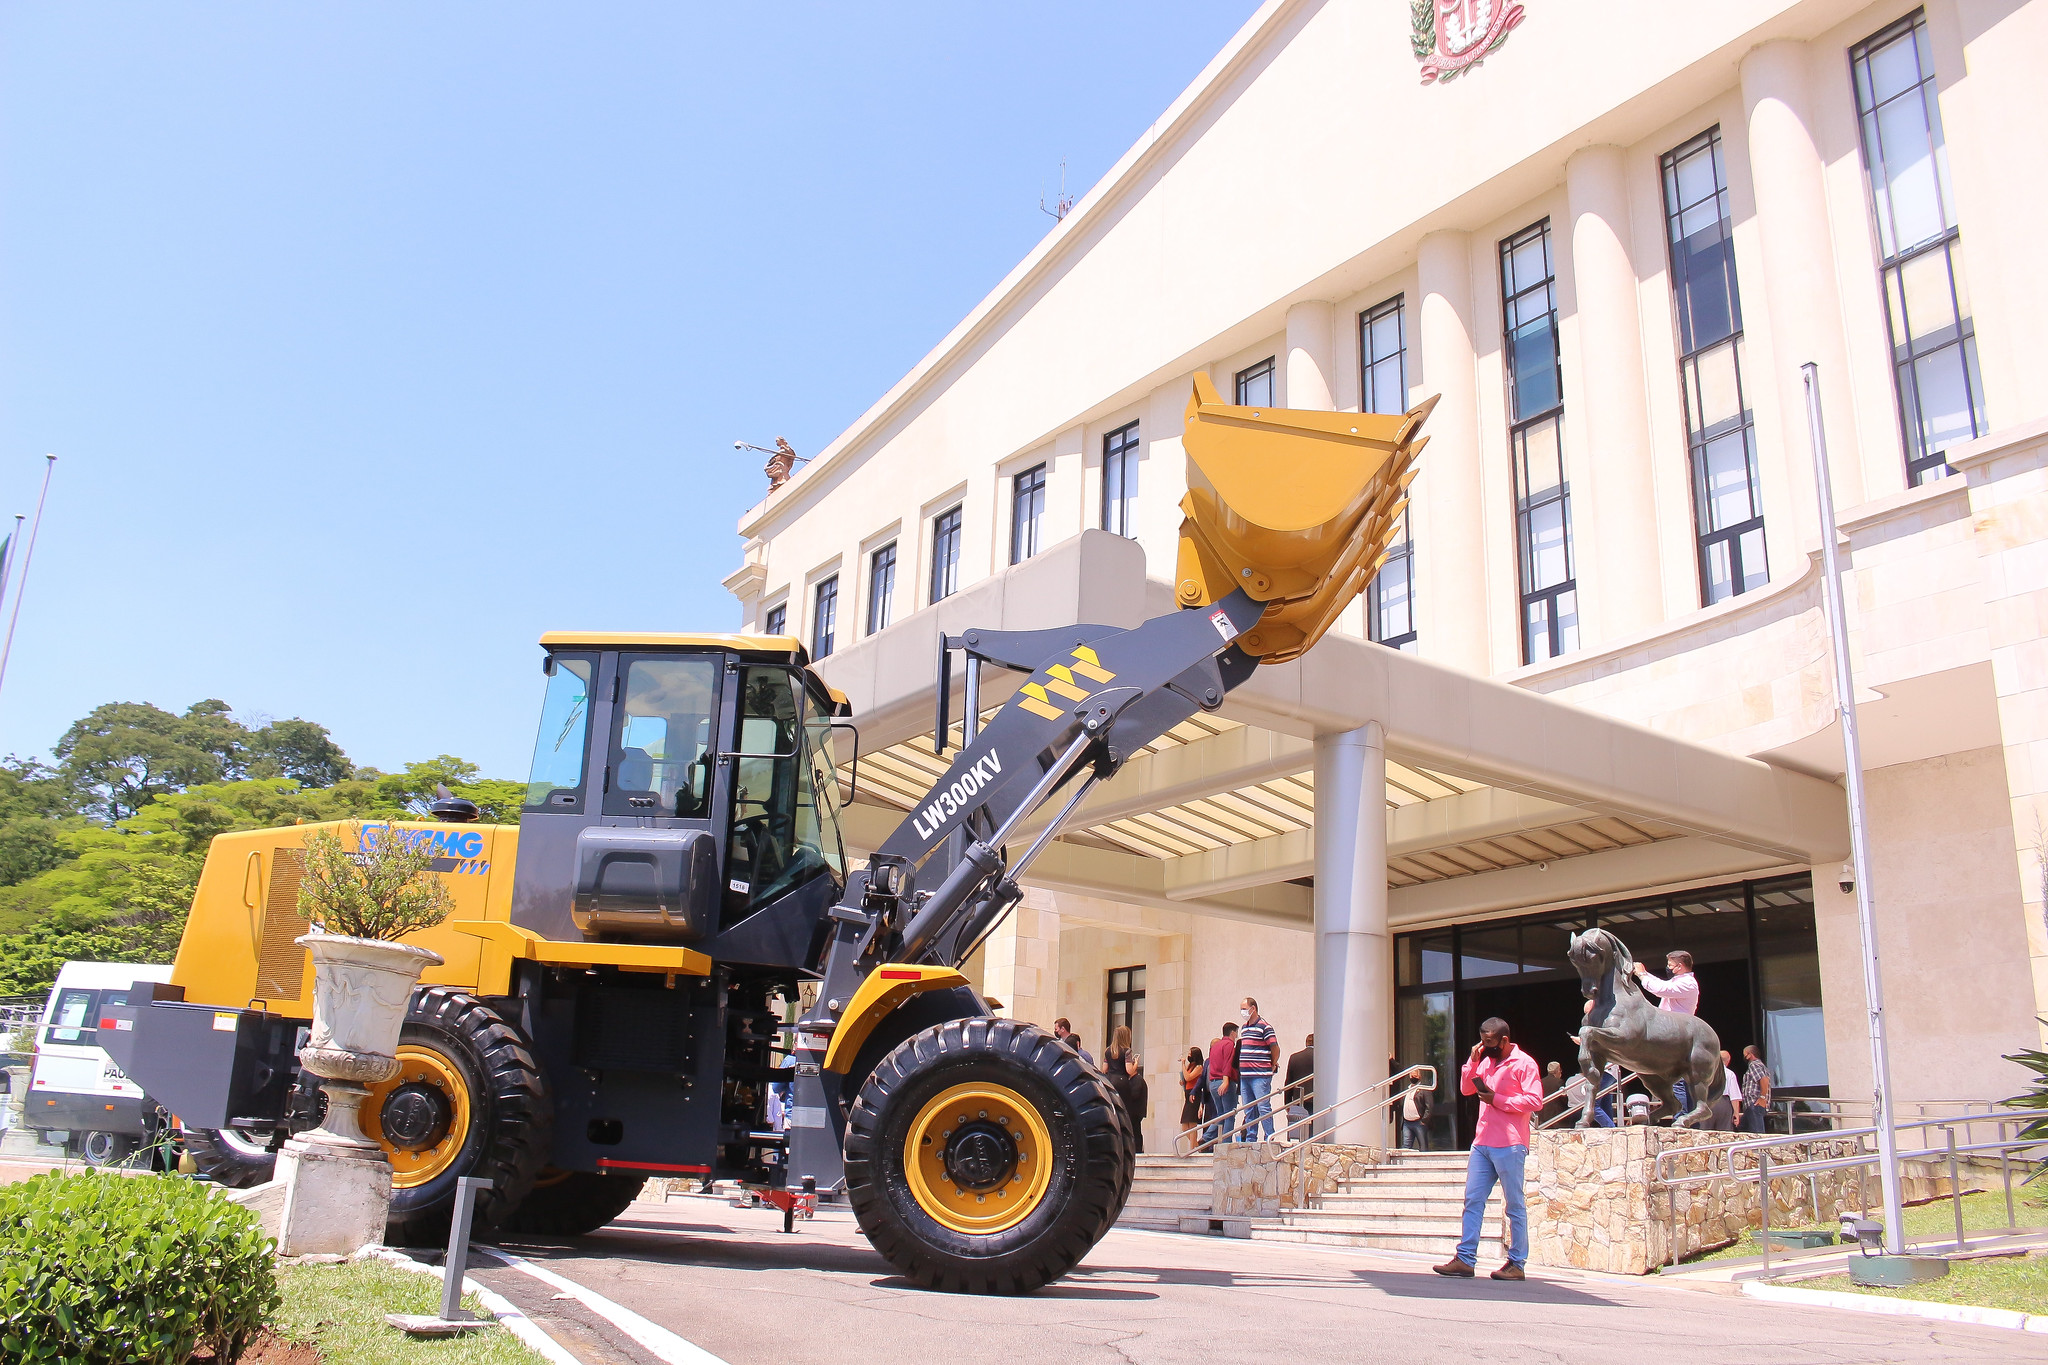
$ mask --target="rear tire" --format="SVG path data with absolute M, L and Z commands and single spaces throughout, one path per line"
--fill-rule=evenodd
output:
M 1135 1141 L 1128 1117 L 1104 1077 L 1047 1032 L 1019 1021 L 980 1017 L 946 1022 L 909 1037 L 874 1068 L 850 1111 L 844 1152 L 848 1200 L 866 1237 L 904 1276 L 925 1287 L 976 1293 L 1027 1293 L 1069 1272 L 1111 1227 L 1127 1199 L 1135 1168 Z
M 221 1185 L 235 1189 L 249 1188 L 273 1179 L 275 1154 L 240 1133 L 211 1130 L 187 1130 L 182 1133 L 184 1148 L 192 1157 L 199 1171 Z
M 120 1165 L 137 1149 L 133 1139 L 104 1131 L 89 1131 L 80 1136 L 77 1144 L 80 1155 L 87 1165 L 96 1168 L 108 1168 Z
M 579 1236 L 598 1230 L 624 1213 L 641 1191 L 647 1177 L 546 1170 L 541 1174 L 528 1197 L 499 1225 L 507 1232 L 562 1236 Z
M 442 1139 L 461 1143 L 453 1155 L 417 1183 L 394 1187 L 387 1234 L 398 1245 L 438 1245 L 446 1242 L 458 1179 L 465 1176 L 490 1178 L 492 1187 L 477 1191 L 473 1225 L 480 1231 L 495 1229 L 526 1199 L 551 1150 L 553 1104 L 537 1064 L 519 1033 L 488 1005 L 471 995 L 444 986 L 415 989 L 399 1044 L 437 1056 L 445 1072 L 464 1087 L 468 1116 L 467 1131 Z M 364 1130 L 393 1151 L 393 1142 L 383 1134 L 383 1113 L 364 1105 Z

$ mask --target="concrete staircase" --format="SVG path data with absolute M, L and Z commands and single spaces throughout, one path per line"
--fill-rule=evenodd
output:
M 1422 1254 L 1441 1261 L 1449 1258 L 1460 1236 L 1466 1161 L 1464 1153 L 1422 1153 L 1402 1151 L 1367 1176 L 1342 1180 L 1339 1191 L 1321 1196 L 1313 1208 L 1287 1212 L 1274 1219 L 1253 1219 L 1250 1234 L 1256 1240 L 1362 1247 Z M 1498 1187 L 1489 1199 L 1478 1254 L 1482 1272 L 1503 1260 L 1503 1197 Z
M 1205 1154 L 1194 1156 L 1138 1155 L 1132 1192 L 1117 1222 L 1118 1227 L 1177 1232 L 1185 1230 L 1208 1231 L 1213 1195 L 1213 1156 Z M 1184 1230 L 1183 1220 L 1196 1220 L 1198 1226 Z

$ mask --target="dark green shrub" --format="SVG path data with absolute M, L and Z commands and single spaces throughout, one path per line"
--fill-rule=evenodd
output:
M 220 1362 L 234 1362 L 280 1301 L 273 1264 L 273 1246 L 253 1212 L 228 1201 L 217 1188 L 173 1177 L 64 1176 L 53 1173 L 0 1188 L 0 1360 L 18 1365 L 182 1365 L 201 1347 L 210 1348 Z

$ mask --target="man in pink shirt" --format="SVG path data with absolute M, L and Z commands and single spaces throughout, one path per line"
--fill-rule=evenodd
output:
M 1432 1269 L 1441 1276 L 1474 1277 L 1485 1204 L 1496 1181 L 1502 1185 L 1510 1231 L 1506 1262 L 1490 1276 L 1497 1280 L 1522 1280 L 1529 1250 L 1524 1181 L 1530 1134 L 1530 1115 L 1544 1103 L 1536 1061 L 1510 1041 L 1508 1023 L 1494 1016 L 1481 1023 L 1480 1036 L 1461 1072 L 1461 1093 L 1479 1097 L 1481 1108 L 1468 1161 L 1461 1239 L 1453 1259 Z
M 1660 1011 L 1696 1016 L 1701 995 L 1692 955 L 1686 950 L 1674 950 L 1666 956 L 1667 979 L 1660 979 L 1650 974 L 1640 961 L 1633 964 L 1633 971 L 1642 987 L 1657 995 Z M 1688 1113 L 1692 1105 L 1688 1082 L 1681 1077 L 1674 1082 L 1677 1113 L 1681 1115 Z

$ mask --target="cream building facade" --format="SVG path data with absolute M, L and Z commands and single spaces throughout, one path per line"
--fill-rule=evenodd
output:
M 1843 536 L 1897 1086 L 1908 1099 L 2001 1099 L 2023 1080 L 1999 1055 L 2035 1043 L 2048 999 L 2048 455 L 2048 266 L 2034 238 L 2048 209 L 2038 129 L 2048 125 L 2048 2 L 2033 0 L 1618 6 L 1581 0 L 1270 0 L 1077 208 L 908 375 L 794 478 L 740 518 L 745 562 L 728 580 L 748 630 L 799 635 L 868 710 L 852 842 L 878 838 L 938 765 L 926 734 L 937 631 L 1167 610 L 1186 473 L 1178 439 L 1194 372 L 1250 405 L 1391 411 L 1439 394 L 1402 552 L 1311 659 L 1166 742 L 1095 800 L 975 964 L 984 988 L 1020 1018 L 1068 1017 L 1096 1052 L 1113 1022 L 1141 1020 L 1157 1149 L 1178 1129 L 1177 1061 L 1255 995 L 1290 1051 L 1316 1026 L 1320 942 L 1344 871 L 1315 833 L 1344 809 L 1330 783 L 1360 742 L 1373 792 L 1385 764 L 1384 888 L 1344 892 L 1374 916 L 1360 1047 L 1442 1062 L 1484 1013 L 1503 1013 L 1538 1057 L 1560 1058 L 1578 996 L 1560 955 L 1569 928 L 1613 926 L 1654 964 L 1669 947 L 1695 950 L 1724 1045 L 1761 1044 L 1793 1092 L 1868 1099 L 1870 1075 L 1853 897 L 1842 890 L 1841 754 L 1818 578 L 1818 524 L 1801 365 L 1816 365 Z M 1613 755 L 1611 773 L 1573 776 L 1587 749 Z M 1522 753 L 1530 728 L 1581 740 Z M 1355 685 L 1363 711 L 1321 701 Z M 1469 714 L 1423 714 L 1453 695 Z

